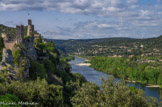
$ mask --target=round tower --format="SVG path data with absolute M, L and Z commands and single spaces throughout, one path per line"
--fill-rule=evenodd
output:
M 32 25 L 32 20 L 30 19 L 28 19 L 28 23 L 27 32 L 27 36 L 34 36 L 34 25 Z

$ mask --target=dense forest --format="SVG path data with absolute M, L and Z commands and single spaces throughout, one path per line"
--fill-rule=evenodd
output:
M 121 78 L 125 80 L 138 81 L 139 81 L 144 84 L 155 84 L 162 85 L 162 63 L 158 61 L 157 62 L 153 62 L 149 63 L 147 61 L 145 62 L 141 61 L 137 58 L 129 58 L 111 57 L 96 57 L 92 58 L 91 61 L 90 61 L 92 65 L 91 66 L 96 69 L 107 73 L 113 74 L 113 75 Z

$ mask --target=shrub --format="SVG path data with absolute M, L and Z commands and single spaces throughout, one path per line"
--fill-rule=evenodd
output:
M 46 106 L 50 107 L 54 107 L 63 106 L 63 101 L 64 103 L 63 96 L 63 88 L 60 86 L 52 85 L 48 85 L 48 82 L 44 79 L 37 78 L 35 81 L 23 82 L 16 81 L 12 81 L 10 84 L 6 84 L 0 85 L 1 90 L 0 91 L 1 95 L 3 93 L 7 93 L 15 95 L 22 101 L 34 102 L 39 104 L 39 107 L 46 107 Z M 16 101 L 18 100 L 15 97 Z
M 30 63 L 31 64 L 29 70 L 30 78 L 35 79 L 38 77 L 43 78 L 47 78 L 46 70 L 43 64 L 41 64 L 37 61 L 31 60 Z

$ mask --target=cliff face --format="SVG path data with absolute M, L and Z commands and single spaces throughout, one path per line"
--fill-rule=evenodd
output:
M 9 82 L 11 80 L 18 80 L 23 77 L 24 79 L 29 77 L 29 73 L 30 63 L 29 58 L 28 60 L 27 55 L 25 51 L 19 47 L 15 47 L 15 51 L 14 49 L 13 54 L 11 50 L 3 48 L 3 52 L 2 61 L 0 63 L 0 72 L 7 72 L 8 74 L 7 79 L 8 77 Z M 15 63 L 15 61 L 19 61 L 17 62 L 21 64 L 19 64 Z M 14 55 L 14 57 L 17 56 L 16 58 L 13 58 Z M 20 74 L 21 72 L 21 76 Z
M 3 51 L 2 62 L 9 64 L 13 67 L 14 67 L 14 62 L 12 52 L 11 50 L 3 48 Z
M 7 79 L 10 80 L 17 80 L 16 76 L 15 75 L 16 73 L 14 69 L 14 63 L 13 56 L 11 50 L 3 48 L 3 52 L 2 61 L 0 63 L 0 72 L 7 72 L 8 74 L 8 75 Z

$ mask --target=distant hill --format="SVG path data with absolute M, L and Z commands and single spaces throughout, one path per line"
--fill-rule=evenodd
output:
M 67 53 L 80 55 L 87 56 L 112 56 L 117 55 L 121 56 L 140 55 L 161 55 L 162 51 L 162 36 L 159 36 L 159 37 L 144 39 L 126 38 L 111 38 L 93 39 L 80 39 L 62 40 L 48 39 L 48 41 L 51 40 L 55 43 L 56 47 L 62 51 L 62 52 Z
M 11 36 L 14 37 L 16 33 L 16 29 L 12 27 L 10 27 L 0 24 L 0 36 L 1 34 L 1 33 L 5 31 L 6 33 L 10 33 Z

